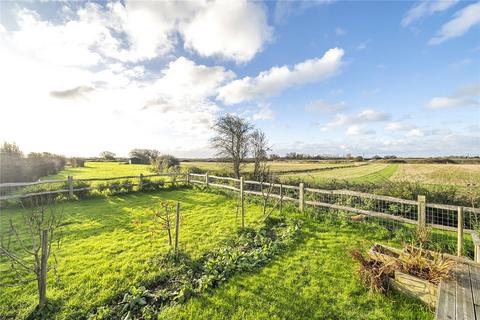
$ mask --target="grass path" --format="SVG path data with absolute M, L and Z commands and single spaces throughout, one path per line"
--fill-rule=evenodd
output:
M 225 285 L 206 295 L 191 300 L 186 304 L 167 309 L 159 318 L 164 319 L 315 319 L 426 319 L 433 319 L 433 314 L 425 307 L 399 294 L 391 293 L 386 297 L 379 294 L 369 293 L 359 281 L 356 275 L 356 265 L 348 255 L 348 249 L 359 245 L 364 246 L 372 241 L 381 240 L 374 229 L 362 228 L 357 225 L 331 225 L 306 219 L 301 242 L 274 262 L 257 273 L 236 276 Z

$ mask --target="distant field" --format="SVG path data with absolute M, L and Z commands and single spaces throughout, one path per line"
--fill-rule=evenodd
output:
M 86 178 L 106 178 L 120 176 L 124 176 L 146 174 L 152 174 L 151 167 L 150 165 L 133 165 L 116 162 L 86 162 L 84 167 L 73 168 L 69 167 L 55 175 L 53 175 L 43 178 L 43 180 L 50 179 L 65 179 L 69 176 L 79 179 Z
M 370 182 L 379 182 L 387 180 L 394 181 L 409 181 L 432 185 L 446 185 L 465 186 L 469 183 L 480 184 L 480 164 L 399 164 L 377 163 L 355 163 L 351 162 L 331 163 L 320 161 L 313 162 L 291 161 L 274 161 L 269 163 L 270 170 L 278 176 L 283 182 L 303 180 L 308 183 L 324 183 L 334 180 L 345 180 L 353 183 Z M 69 167 L 55 175 L 49 176 L 42 179 L 65 179 L 70 175 L 77 179 L 84 178 L 102 178 L 146 174 L 152 174 L 150 165 L 132 165 L 116 162 L 86 162 L 85 167 L 79 168 L 73 168 Z M 229 163 L 215 162 L 181 162 L 182 168 L 195 167 L 209 171 L 213 174 L 231 173 L 231 169 Z M 254 164 L 248 164 L 242 167 L 242 172 L 252 172 Z
M 335 163 L 319 161 L 273 161 L 269 163 L 270 172 L 281 173 L 299 171 L 312 171 L 317 169 L 332 168 L 355 165 L 353 162 L 345 162 Z M 183 162 L 180 164 L 184 167 L 195 167 L 199 168 L 203 170 L 218 171 L 222 171 L 231 172 L 231 164 L 223 162 Z M 250 163 L 243 166 L 242 169 L 243 172 L 253 172 L 253 165 L 254 164 Z
M 397 172 L 390 178 L 395 181 L 414 181 L 427 184 L 439 184 L 458 185 L 465 186 L 469 183 L 475 183 L 480 184 L 480 165 L 476 164 L 401 164 Z
M 353 182 L 375 182 L 389 179 L 394 174 L 398 167 L 398 164 L 372 163 L 374 164 L 363 165 L 355 167 L 334 169 L 334 170 L 315 171 L 306 173 L 290 174 L 283 175 L 279 178 L 287 183 L 290 180 L 298 180 L 300 179 L 306 182 L 313 183 L 324 183 L 335 179 L 338 180 L 345 180 Z

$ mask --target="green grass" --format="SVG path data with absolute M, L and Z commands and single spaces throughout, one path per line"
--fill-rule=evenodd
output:
M 57 319 L 83 319 L 94 306 L 102 305 L 133 286 L 147 283 L 162 274 L 148 259 L 167 251 L 165 234 L 157 236 L 153 242 L 148 230 L 148 209 L 164 199 L 180 201 L 183 217 L 180 235 L 180 243 L 191 256 L 196 257 L 219 246 L 223 241 L 234 236 L 240 225 L 235 222 L 235 200 L 225 196 L 188 189 L 150 193 L 140 193 L 65 203 L 64 210 L 68 224 L 58 258 L 59 284 L 49 277 L 48 297 L 61 307 Z M 161 318 L 206 318 L 294 319 L 317 318 L 360 319 L 431 318 L 431 314 L 421 304 L 397 295 L 386 297 L 370 293 L 360 284 L 355 274 L 356 265 L 347 254 L 347 249 L 356 246 L 365 240 L 373 241 L 382 239 L 378 228 L 362 229 L 354 225 L 335 225 L 317 221 L 289 212 L 305 220 L 304 233 L 301 240 L 267 267 L 257 272 L 237 275 L 225 285 L 204 296 L 197 297 L 184 305 L 167 309 Z M 35 283 L 20 287 L 7 287 L 0 291 L 0 315 L 14 315 L 20 320 L 32 311 L 36 303 Z M 253 226 L 259 222 L 260 207 L 249 201 L 246 210 L 246 226 Z M 2 210 L 1 227 L 9 216 L 20 222 L 19 209 Z M 140 228 L 134 221 L 141 221 Z
M 317 169 L 333 168 L 345 166 L 351 166 L 355 163 L 345 161 L 340 163 L 321 161 L 271 161 L 267 163 L 271 172 L 278 174 L 290 172 L 313 171 Z M 191 167 L 195 167 L 212 172 L 225 172 L 229 173 L 233 172 L 230 163 L 220 162 L 182 162 L 181 165 L 186 168 Z M 242 172 L 252 173 L 254 168 L 253 163 L 249 163 L 241 167 Z
M 296 180 L 300 179 L 308 183 L 323 183 L 335 180 L 345 180 L 351 182 L 375 182 L 387 179 L 394 174 L 398 167 L 398 164 L 372 163 L 371 164 L 361 165 L 356 167 L 333 169 L 335 170 L 316 171 L 305 173 L 293 173 L 280 176 L 280 179 L 286 182 L 290 180 Z
M 152 174 L 151 167 L 150 165 L 132 165 L 119 162 L 86 162 L 84 167 L 76 167 L 78 168 L 67 167 L 56 175 L 52 175 L 42 178 L 42 180 L 59 179 L 63 180 L 72 175 L 74 179 L 97 178 L 106 178 L 122 176 L 129 176 L 133 175 L 138 176 L 141 174 Z
M 68 224 L 58 256 L 58 271 L 60 283 L 56 284 L 53 277 L 48 280 L 48 296 L 61 305 L 60 319 L 67 318 L 78 318 L 87 313 L 93 306 L 101 304 L 113 296 L 123 292 L 133 285 L 154 279 L 162 271 L 147 263 L 149 258 L 168 250 L 166 234 L 159 235 L 153 240 L 149 232 L 149 209 L 158 205 L 159 201 L 164 199 L 180 201 L 183 218 L 180 233 L 180 245 L 190 254 L 195 257 L 212 248 L 234 235 L 239 226 L 239 222 L 235 223 L 236 201 L 220 195 L 189 190 L 150 192 L 65 203 L 64 212 Z M 32 311 L 36 303 L 35 282 L 24 286 L 8 287 L 0 289 L 0 315 L 18 314 L 19 320 Z M 7 227 L 7 219 L 12 216 L 17 223 L 22 222 L 20 209 L 1 210 L 0 223 L 4 232 Z M 253 204 L 247 206 L 246 224 L 251 225 L 259 220 L 260 208 Z M 4 281 L 9 280 L 8 273 L 0 272 Z M 0 270 L 7 270 L 7 265 L 0 263 Z M 134 224 L 135 220 L 143 222 L 139 228 Z
M 374 241 L 384 241 L 377 228 L 363 227 L 356 224 L 333 225 L 304 218 L 305 223 L 302 234 L 302 239 L 285 254 L 280 256 L 274 262 L 257 273 L 236 276 L 224 286 L 203 296 L 192 299 L 186 304 L 169 308 L 162 313 L 159 319 L 433 319 L 433 314 L 425 307 L 400 294 L 391 293 L 386 297 L 379 294 L 369 293 L 359 281 L 356 272 L 357 266 L 348 255 L 348 249 L 360 246 L 364 247 Z

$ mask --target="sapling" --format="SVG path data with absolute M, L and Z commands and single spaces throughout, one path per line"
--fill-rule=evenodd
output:
M 27 209 L 23 208 L 22 216 L 23 218 L 21 223 L 10 218 L 7 231 L 0 236 L 0 259 L 6 259 L 10 264 L 12 272 L 16 275 L 15 282 L 11 285 L 20 285 L 32 281 L 37 281 L 39 310 L 46 306 L 47 298 L 47 276 L 49 271 L 56 270 L 57 261 L 53 250 L 54 246 L 58 248 L 60 243 L 61 235 L 60 231 L 63 224 L 63 208 L 58 210 L 54 201 L 55 200 L 37 199 L 33 201 L 35 205 Z M 54 262 L 48 261 L 51 256 L 54 258 Z

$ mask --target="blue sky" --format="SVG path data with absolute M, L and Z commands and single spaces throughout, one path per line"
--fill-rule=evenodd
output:
M 150 2 L 0 3 L 0 48 L 2 52 L 0 83 L 5 90 L 0 99 L 2 121 L 0 140 L 15 141 L 26 151 L 49 151 L 71 155 L 94 155 L 106 149 L 121 155 L 136 147 L 154 148 L 181 156 L 210 156 L 208 141 L 212 134 L 210 127 L 216 117 L 225 113 L 235 113 L 249 119 L 266 132 L 275 152 L 282 154 L 293 151 L 314 154 L 344 154 L 423 156 L 480 154 L 480 3 L 475 1 L 382 1 L 248 2 L 240 1 Z

